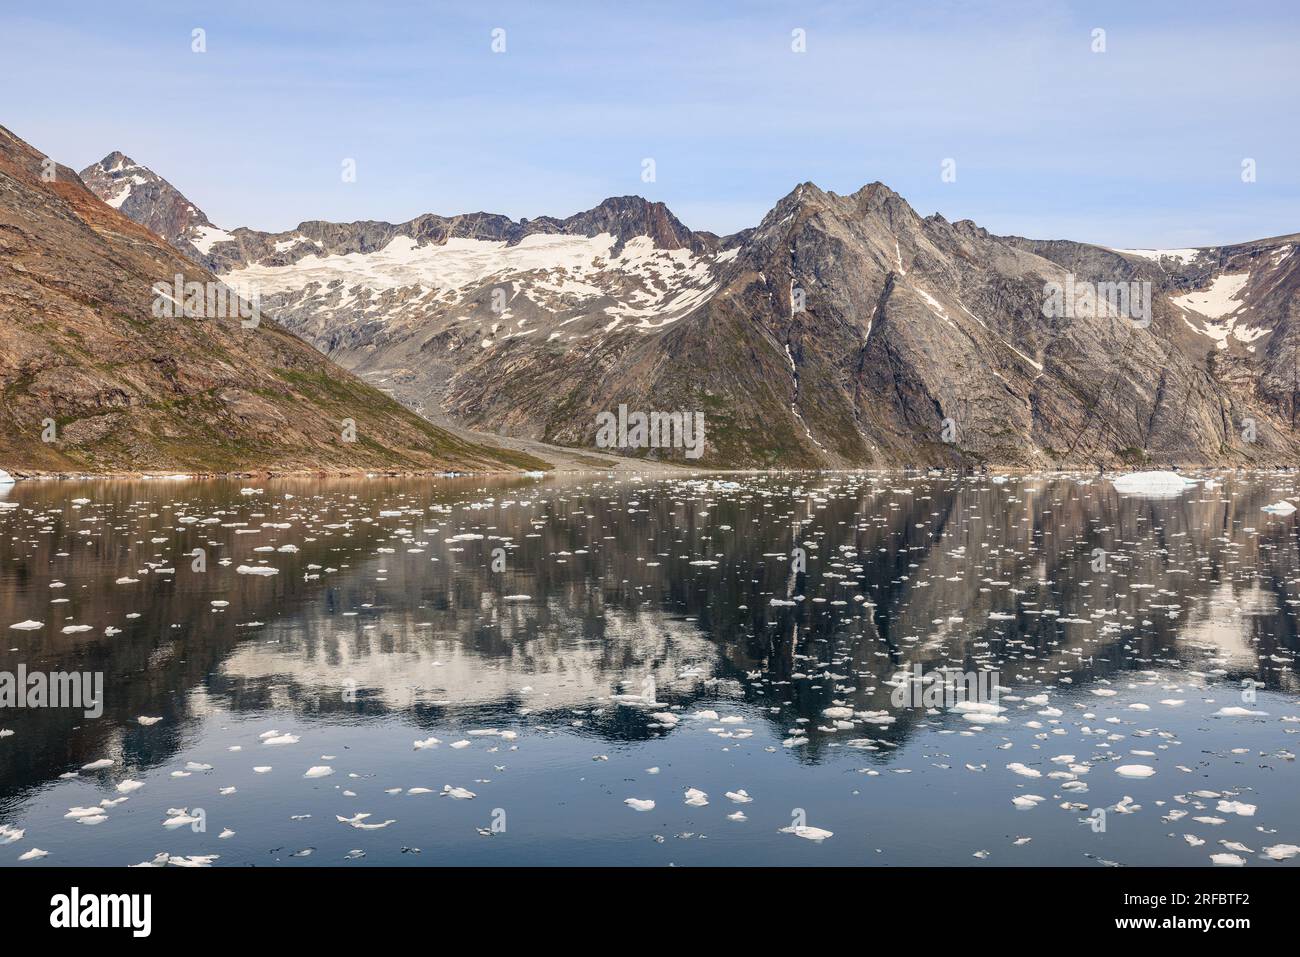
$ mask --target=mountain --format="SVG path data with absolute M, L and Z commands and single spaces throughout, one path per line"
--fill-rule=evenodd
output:
M 226 297 L 214 277 L 96 196 L 71 169 L 55 163 L 0 126 L 0 467 L 19 473 L 71 471 L 204 471 L 316 469 L 471 469 L 537 467 L 537 460 L 466 441 L 435 427 L 339 367 L 270 320 L 240 313 L 238 300 Z M 182 223 L 184 201 L 170 187 L 136 168 L 128 177 L 131 195 L 113 194 L 138 215 Z M 192 301 L 183 286 L 179 303 L 204 304 L 198 319 L 179 314 L 177 297 L 163 294 L 179 276 L 200 292 Z M 160 204 L 131 204 L 137 189 Z M 121 157 L 110 165 L 122 173 L 133 165 Z
M 166 180 L 119 152 L 114 152 L 81 173 L 81 179 L 88 188 L 110 206 L 169 242 L 193 261 L 200 262 L 209 243 L 225 236 L 224 232 L 216 229 L 200 211 Z
M 284 234 L 234 228 L 199 252 L 232 285 L 257 291 L 284 326 L 431 420 L 583 448 L 597 446 L 601 417 L 620 409 L 704 414 L 704 466 L 861 466 L 938 465 L 1029 467 L 1286 464 L 1300 454 L 1296 235 L 1198 250 L 1114 250 L 1082 243 L 995 236 L 971 222 L 919 216 L 904 199 L 879 182 L 842 196 L 805 182 L 779 201 L 758 226 L 726 238 L 687 229 L 661 204 L 623 196 L 566 219 L 511 220 L 501 215 L 423 216 L 401 224 L 307 222 Z M 683 449 L 640 449 L 627 453 L 683 461 Z

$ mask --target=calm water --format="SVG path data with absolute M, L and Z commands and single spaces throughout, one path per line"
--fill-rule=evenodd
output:
M 167 855 L 217 855 L 216 866 L 430 864 L 1210 865 L 1214 854 L 1255 867 L 1295 867 L 1286 846 L 1300 844 L 1296 610 L 1300 605 L 1296 521 L 1260 509 L 1297 492 L 1291 476 L 1231 477 L 1167 500 L 1119 496 L 1109 483 L 1060 477 L 993 480 L 862 474 L 705 477 L 20 483 L 0 502 L 0 672 L 103 672 L 103 717 L 87 719 L 79 709 L 1 709 L 0 862 L 21 867 L 134 864 Z M 897 706 L 891 700 L 899 672 L 916 665 L 997 672 L 998 712 Z M 783 830 L 798 822 L 832 833 L 820 842 Z M 806 572 L 791 568 L 794 547 L 806 555 Z M 194 571 L 193 549 L 204 549 L 207 570 Z

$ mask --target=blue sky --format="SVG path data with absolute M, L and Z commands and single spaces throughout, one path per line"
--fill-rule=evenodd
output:
M 972 219 L 994 232 L 1142 247 L 1207 245 L 1300 231 L 1300 139 L 1295 98 L 1300 79 L 1300 8 L 1288 3 L 1126 2 L 680 2 L 628 3 L 534 2 L 138 2 L 101 6 L 47 0 L 0 10 L 0 123 L 65 164 L 80 168 L 118 148 L 167 177 L 219 225 L 284 230 L 305 219 L 402 221 L 420 213 L 501 212 L 512 216 L 569 215 L 610 196 L 635 193 L 666 202 L 688 226 L 724 233 L 755 224 L 776 201 L 803 180 L 843 193 L 879 179 L 903 194 L 920 213 Z M 191 53 L 192 29 L 206 30 L 207 53 Z M 791 30 L 806 30 L 807 53 L 791 52 Z M 357 182 L 342 183 L 342 159 L 356 159 Z M 1091 52 L 1093 28 L 1106 30 L 1106 53 Z M 505 29 L 506 53 L 493 54 L 491 31 Z M 641 181 L 642 159 L 655 159 L 656 182 Z M 1241 180 L 1243 158 L 1256 161 L 1256 182 Z M 941 181 L 941 163 L 956 160 L 956 182 Z

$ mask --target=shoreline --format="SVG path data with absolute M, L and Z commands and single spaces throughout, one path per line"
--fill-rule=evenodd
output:
M 363 469 L 244 469 L 216 472 L 183 472 L 167 473 L 142 471 L 68 472 L 8 471 L 15 485 L 28 482 L 111 480 L 185 481 L 231 479 L 316 478 L 328 479 L 343 478 L 427 478 L 524 477 L 540 478 L 554 475 L 607 473 L 623 471 L 677 473 L 704 471 L 736 471 L 732 470 L 697 470 L 668 465 L 653 465 L 631 468 L 622 463 L 613 467 L 551 468 L 540 470 L 519 470 L 507 469 L 466 471 Z
M 619 472 L 641 474 L 714 475 L 770 475 L 810 473 L 831 475 L 861 473 L 912 475 L 1008 477 L 1035 475 L 1075 475 L 1086 473 L 1101 477 L 1160 471 L 1193 474 L 1212 472 L 1227 473 L 1295 472 L 1300 464 L 1244 466 L 1240 465 L 1176 465 L 1153 468 L 1114 469 L 1085 465 L 1074 467 L 1038 469 L 1021 466 L 998 468 L 960 469 L 929 466 L 840 467 L 836 468 L 811 467 L 758 468 L 697 467 L 624 458 L 608 467 L 552 467 L 542 470 L 497 469 L 466 471 L 379 469 L 239 469 L 217 472 L 180 472 L 168 473 L 145 471 L 73 472 L 7 471 L 14 485 L 31 482 L 119 480 L 154 481 L 202 481 L 226 479 L 252 479 L 438 478 L 513 477 L 543 478 L 564 475 L 585 475 Z

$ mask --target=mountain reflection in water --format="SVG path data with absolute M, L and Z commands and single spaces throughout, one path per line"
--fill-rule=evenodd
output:
M 1225 839 L 1257 852 L 1297 842 L 1294 746 L 1297 554 L 1296 522 L 1260 510 L 1295 491 L 1290 476 L 1235 477 L 1164 500 L 1121 496 L 1104 480 L 794 473 L 752 476 L 20 483 L 0 503 L 0 619 L 6 638 L 0 670 L 103 672 L 106 692 L 101 719 L 74 709 L 0 709 L 0 817 L 26 836 L 0 848 L 2 864 L 37 846 L 48 863 L 136 864 L 159 853 L 218 854 L 217 864 L 340 863 L 354 849 L 372 863 L 1207 863 Z M 1001 714 L 895 706 L 897 675 L 916 666 L 996 673 Z M 833 838 L 802 842 L 785 832 L 798 809 Z M 204 808 L 208 829 L 162 827 L 171 810 Z M 1128 797 L 1101 834 L 1082 821 Z M 107 819 L 87 827 L 64 815 L 95 804 Z M 366 831 L 335 820 L 364 812 L 389 826 Z M 1112 765 L 1154 767 L 1147 781 L 1117 776 Z M 464 787 L 475 799 L 435 801 L 444 786 Z M 653 687 L 655 705 L 611 699 Z M 1222 800 L 1259 806 L 1251 815 L 1215 810 Z M 684 805 L 685 788 L 707 791 L 709 805 Z M 655 809 L 637 813 L 624 799 L 654 799 Z M 267 730 L 299 740 L 268 747 Z M 493 833 L 493 810 L 511 823 Z

